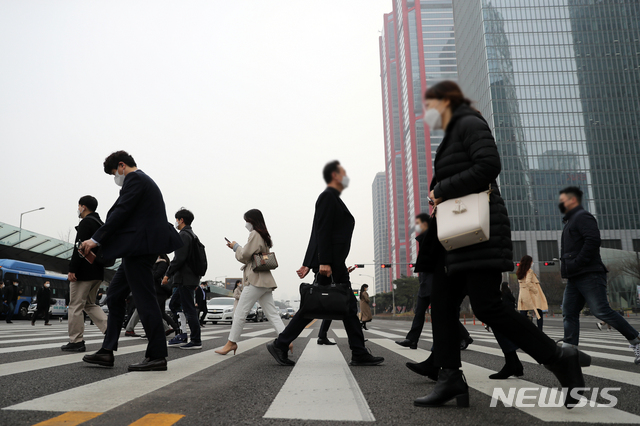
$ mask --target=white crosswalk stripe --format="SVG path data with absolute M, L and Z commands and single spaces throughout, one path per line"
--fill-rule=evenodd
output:
M 317 327 L 305 329 L 294 344 L 297 364 L 293 369 L 282 368 L 287 378 L 264 412 L 264 418 L 277 419 L 352 422 L 375 422 L 375 406 L 365 397 L 344 353 L 347 335 L 340 323 L 330 329 L 330 335 L 340 346 L 321 346 L 316 344 Z M 147 373 L 120 373 L 110 378 L 4 406 L 0 405 L 3 411 L 93 411 L 96 401 L 101 401 L 101 410 L 108 411 L 218 364 L 234 358 L 218 356 L 210 349 L 187 354 L 176 359 L 169 358 L 168 372 Z M 82 363 L 83 353 L 68 353 L 50 356 L 52 347 L 58 349 L 67 339 L 66 324 L 55 324 L 45 331 L 31 326 L 0 330 L 0 377 L 7 377 L 39 370 Z M 640 387 L 640 366 L 635 367 L 633 354 L 625 338 L 618 333 L 581 330 L 580 347 L 593 357 L 592 366 L 582 369 L 589 387 L 589 380 L 603 379 L 619 386 Z M 503 355 L 493 335 L 480 326 L 468 326 L 474 342 L 465 352 L 463 366 L 470 388 L 491 397 L 495 388 L 525 388 L 548 389 L 534 381 L 511 378 L 505 381 L 488 380 L 488 376 L 494 372 L 483 365 L 479 358 L 489 356 L 501 359 Z M 640 416 L 617 408 L 583 407 L 567 410 L 563 407 L 511 407 L 542 422 L 562 422 L 640 424 Z M 397 363 L 398 358 L 419 362 L 427 358 L 430 352 L 423 349 L 413 350 L 399 346 L 394 342 L 404 339 L 411 323 L 400 323 L 390 328 L 372 327 L 363 332 L 375 354 L 385 356 Z M 263 346 L 277 335 L 271 326 L 246 327 L 240 347 L 246 356 L 260 356 L 272 361 Z M 145 352 L 147 341 L 123 336 L 116 357 Z M 229 326 L 207 326 L 202 332 L 203 342 L 219 339 L 220 345 L 226 339 Z M 87 344 L 97 349 L 103 336 L 94 328 L 87 327 Z M 431 347 L 433 333 L 428 325 L 422 333 L 420 347 Z M 562 328 L 545 325 L 545 332 L 555 341 L 563 336 Z M 537 364 L 533 358 L 519 350 L 518 356 L 525 365 Z M 32 359 L 20 360 L 20 353 L 28 353 Z M 145 386 L 136 386 L 143 374 Z M 17 354 L 9 359 L 1 355 Z M 114 395 L 106 401 L 102 395 Z M 393 381 L 394 377 L 385 377 L 385 381 Z M 382 375 L 385 369 L 376 369 Z M 322 407 L 334 407 L 329 411 Z

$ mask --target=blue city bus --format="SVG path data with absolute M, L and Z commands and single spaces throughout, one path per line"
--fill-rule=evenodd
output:
M 43 265 L 8 259 L 0 259 L 0 278 L 5 285 L 10 287 L 15 279 L 19 282 L 19 294 L 14 313 L 17 318 L 22 319 L 27 319 L 29 315 L 29 306 L 36 297 L 38 290 L 43 287 L 44 281 L 50 281 L 52 297 L 56 302 L 52 309 L 52 315 L 65 315 L 67 311 L 66 299 L 69 286 L 67 276 L 46 271 Z

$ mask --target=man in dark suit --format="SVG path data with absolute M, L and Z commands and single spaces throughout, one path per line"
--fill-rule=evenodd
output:
M 349 179 L 344 169 L 337 160 L 325 165 L 323 176 L 328 186 L 317 200 L 311 236 L 303 265 L 297 272 L 301 280 L 313 269 L 319 284 L 330 284 L 332 279 L 336 283 L 350 285 L 349 272 L 345 262 L 350 250 L 352 236 L 356 221 L 340 197 L 341 192 L 348 186 Z M 353 295 L 349 307 L 349 313 L 343 320 L 352 354 L 350 365 L 377 365 L 383 362 L 385 358 L 372 356 L 365 346 L 362 328 L 357 316 L 357 300 Z M 288 359 L 287 352 L 290 345 L 311 321 L 303 316 L 304 306 L 302 306 L 275 341 L 266 345 L 269 351 L 280 365 L 295 365 L 294 361 Z
M 205 327 L 205 319 L 208 312 L 206 295 L 205 284 L 201 283 L 199 288 L 196 289 L 196 306 L 200 314 L 200 321 L 201 327 Z
M 82 242 L 80 249 L 86 257 L 92 249 L 100 246 L 104 259 L 122 258 L 122 262 L 108 289 L 107 303 L 109 310 L 107 329 L 102 348 L 97 353 L 85 356 L 82 361 L 110 367 L 114 365 L 113 351 L 117 350 L 119 337 L 125 314 L 125 301 L 130 291 L 133 295 L 148 341 L 145 358 L 141 363 L 129 365 L 129 371 L 163 371 L 167 369 L 167 349 L 161 311 L 157 302 L 152 271 L 152 267 L 159 253 L 170 253 L 183 245 L 178 234 L 168 222 L 162 194 L 153 180 L 138 168 L 133 158 L 124 151 L 117 151 L 106 158 L 104 164 L 104 172 L 113 176 L 116 184 L 122 187 L 119 197 L 108 213 L 105 224 L 96 231 L 91 239 Z

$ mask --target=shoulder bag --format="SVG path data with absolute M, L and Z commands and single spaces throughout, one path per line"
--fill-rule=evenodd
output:
M 300 306 L 300 310 L 303 317 L 309 319 L 323 319 L 342 320 L 348 315 L 350 298 L 354 297 L 349 284 L 336 284 L 331 276 L 331 284 L 325 285 L 318 284 L 317 275 L 312 284 L 304 283 L 300 285 L 301 302 Z
M 257 253 L 253 255 L 252 266 L 252 270 L 255 272 L 260 272 L 273 270 L 277 268 L 278 264 L 275 253 L 270 252 L 268 253 Z
M 470 194 L 463 197 L 448 200 L 441 203 L 436 207 L 436 213 L 438 238 L 444 248 L 449 251 L 488 241 L 490 237 L 490 203 L 491 185 L 489 190 L 474 194 Z

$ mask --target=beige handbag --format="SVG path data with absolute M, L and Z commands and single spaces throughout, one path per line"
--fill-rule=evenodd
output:
M 453 250 L 487 241 L 490 237 L 490 199 L 491 189 L 480 193 L 472 194 L 459 198 L 447 200 L 439 204 L 436 209 L 438 239 L 447 251 Z
M 253 272 L 260 272 L 272 270 L 276 269 L 278 267 L 278 263 L 274 252 L 270 252 L 268 253 L 258 253 L 253 255 L 252 268 Z

